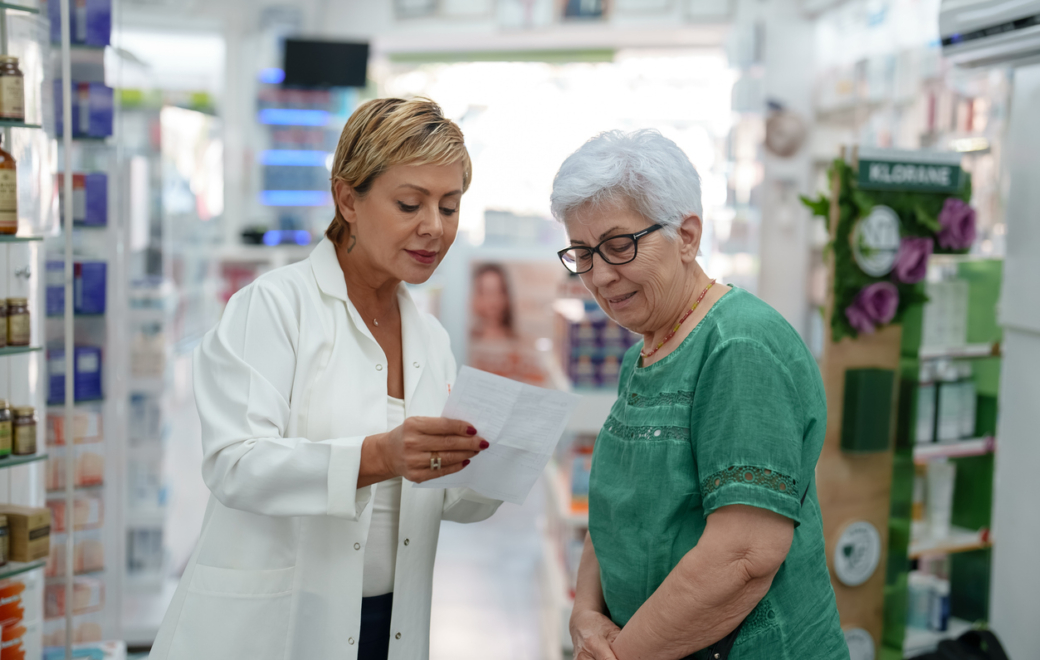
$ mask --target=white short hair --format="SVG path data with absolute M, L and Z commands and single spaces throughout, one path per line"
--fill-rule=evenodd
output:
M 687 156 L 674 142 L 653 129 L 643 129 L 627 133 L 619 130 L 604 132 L 589 140 L 565 160 L 554 178 L 550 209 L 554 217 L 564 223 L 570 213 L 587 204 L 629 202 L 635 210 L 653 223 L 661 224 L 668 236 L 674 237 L 684 218 L 691 215 L 702 216 L 700 177 Z

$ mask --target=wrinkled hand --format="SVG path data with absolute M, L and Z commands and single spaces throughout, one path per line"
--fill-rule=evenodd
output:
M 414 483 L 420 482 L 457 472 L 464 468 L 479 451 L 488 447 L 488 443 L 476 435 L 476 430 L 465 422 L 437 417 L 409 417 L 399 426 L 387 433 L 383 445 L 383 455 L 387 471 L 395 476 L 401 476 Z M 441 469 L 435 470 L 431 468 L 432 451 L 441 459 Z
M 611 649 L 611 644 L 622 630 L 602 613 L 588 610 L 574 613 L 570 621 L 570 631 L 574 647 L 574 660 L 618 660 Z

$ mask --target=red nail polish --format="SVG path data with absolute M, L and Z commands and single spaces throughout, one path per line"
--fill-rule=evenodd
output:
M 485 449 L 489 448 L 489 444 L 486 440 L 482 440 L 480 443 L 480 449 L 484 450 Z
M 477 431 L 474 427 L 470 426 L 467 430 L 467 433 L 472 436 L 472 435 L 476 435 Z
M 469 465 L 471 461 L 467 459 L 463 461 L 463 467 L 465 467 Z

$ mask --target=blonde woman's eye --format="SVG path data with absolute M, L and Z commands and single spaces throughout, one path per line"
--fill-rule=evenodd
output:
M 447 216 L 451 216 L 453 215 L 457 212 L 457 208 L 447 208 L 441 207 L 441 213 Z
M 398 202 L 398 205 L 401 210 L 406 213 L 414 213 L 419 209 L 419 205 L 408 205 L 402 202 Z

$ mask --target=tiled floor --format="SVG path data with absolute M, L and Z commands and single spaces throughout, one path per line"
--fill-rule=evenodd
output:
M 481 523 L 466 525 L 445 522 L 442 526 L 434 577 L 433 608 L 431 626 L 431 660 L 546 660 L 540 629 L 541 597 L 539 590 L 539 564 L 542 552 L 538 521 L 544 510 L 544 490 L 539 482 L 522 507 L 505 503 L 492 518 Z

